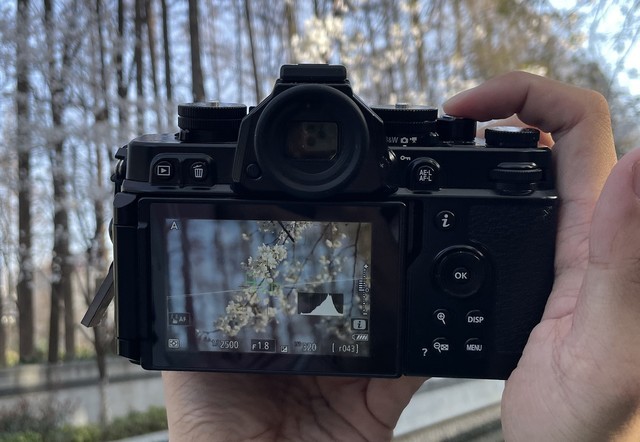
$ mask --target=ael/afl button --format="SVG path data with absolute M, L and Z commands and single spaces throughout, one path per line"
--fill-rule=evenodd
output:
M 455 246 L 444 250 L 438 255 L 435 270 L 435 279 L 443 291 L 452 296 L 462 298 L 468 297 L 476 293 L 482 286 L 486 278 L 487 271 L 486 266 L 486 258 L 475 248 L 468 246 Z
M 409 167 L 408 188 L 413 191 L 419 191 L 440 190 L 440 166 L 436 161 L 429 158 L 420 158 L 412 162 Z

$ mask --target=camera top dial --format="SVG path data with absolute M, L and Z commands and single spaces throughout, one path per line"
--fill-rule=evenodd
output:
M 226 103 L 215 101 L 201 102 L 181 104 L 178 105 L 178 125 L 181 129 L 177 136 L 180 141 L 193 142 L 235 142 L 237 139 L 241 121 L 247 115 L 247 108 L 244 104 L 230 103 Z
M 387 143 L 391 146 L 411 147 L 416 146 L 429 147 L 447 145 L 470 145 L 474 144 L 476 128 L 476 121 L 471 119 L 455 117 L 446 115 L 438 119 L 438 110 L 432 107 L 409 105 L 404 103 L 398 103 L 394 105 L 376 106 L 371 109 L 383 120 L 387 137 Z

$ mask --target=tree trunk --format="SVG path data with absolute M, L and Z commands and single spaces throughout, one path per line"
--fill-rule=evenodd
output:
M 123 0 L 118 0 L 117 5 L 117 13 L 118 33 L 115 45 L 115 58 L 117 82 L 118 108 L 118 119 L 121 132 L 126 134 L 128 131 L 128 109 L 127 104 L 128 84 L 124 67 L 123 56 L 125 48 L 124 43 L 124 19 L 125 13 Z
M 7 364 L 6 351 L 7 349 L 6 344 L 7 340 L 5 327 L 3 321 L 0 320 L 0 368 L 4 368 Z M 4 284 L 0 284 L 0 318 L 3 318 L 4 314 L 3 307 L 6 296 L 4 292 L 5 287 Z M 0 262 L 0 281 L 4 281 L 3 280 L 4 262 Z M 0 256 L 0 260 L 4 260 L 4 256 Z
M 44 0 L 45 29 L 49 55 L 48 71 L 47 75 L 50 95 L 50 109 L 52 121 L 53 148 L 50 152 L 52 170 L 54 213 L 53 227 L 54 231 L 51 270 L 51 305 L 48 362 L 58 362 L 60 307 L 63 306 L 65 339 L 65 359 L 69 360 L 75 358 L 75 327 L 72 286 L 71 282 L 73 271 L 69 241 L 69 221 L 67 184 L 68 180 L 64 163 L 65 154 L 64 149 L 65 136 L 63 130 L 63 120 L 66 73 L 72 62 L 72 47 L 75 43 L 64 39 L 61 52 L 58 56 L 54 47 L 54 20 L 51 0 Z M 76 23 L 68 22 L 64 26 L 73 27 Z
M 416 75 L 420 91 L 425 91 L 427 86 L 426 82 L 427 78 L 426 74 L 426 62 L 424 52 L 424 44 L 421 19 L 419 10 L 420 6 L 417 0 L 410 0 L 409 6 L 411 18 L 411 26 L 415 40 L 414 44 L 416 51 Z
M 172 76 L 171 61 L 168 24 L 168 13 L 166 0 L 161 0 L 162 20 L 163 46 L 164 60 L 165 80 L 166 100 L 167 98 L 166 109 L 168 126 L 171 127 L 174 113 L 173 108 Z
M 102 275 L 106 273 L 107 265 L 107 257 L 105 235 L 106 228 L 105 221 L 105 205 L 103 200 L 95 197 L 94 204 L 95 231 L 87 253 L 88 270 L 87 275 L 87 284 L 89 291 L 86 297 L 88 306 L 95 289 L 100 285 Z M 101 324 L 93 328 L 93 341 L 99 377 L 100 417 L 100 424 L 105 427 L 109 421 L 106 388 L 109 382 L 106 360 L 109 353 L 108 342 L 108 332 L 106 324 Z M 96 14 L 98 29 L 100 87 L 96 89 L 95 95 L 102 98 L 103 107 L 95 113 L 96 125 L 109 125 L 109 112 L 105 41 L 102 29 L 102 17 L 101 0 L 97 0 L 96 5 Z M 109 148 L 98 141 L 95 146 L 95 187 L 101 190 L 104 185 L 103 166 L 103 151 Z M 101 276 L 94 277 L 96 273 Z M 103 192 L 98 192 L 99 196 Z
M 140 134 L 144 133 L 144 99 L 143 76 L 143 67 L 142 48 L 143 44 L 142 39 L 142 33 L 144 9 L 144 0 L 135 0 L 135 17 L 134 21 L 135 33 L 135 37 L 134 60 L 136 72 L 136 99 L 137 121 L 137 133 Z
M 250 0 L 244 0 L 244 6 L 245 18 L 248 34 L 250 47 L 249 48 L 251 57 L 254 81 L 254 88 L 256 100 L 256 103 L 259 103 L 262 99 L 260 89 L 260 82 L 258 69 L 257 64 L 257 55 L 254 41 L 253 28 L 251 9 L 250 4 Z
M 29 0 L 17 0 L 17 27 L 16 66 L 17 90 L 16 97 L 17 131 L 16 144 L 18 155 L 18 210 L 19 240 L 18 254 L 19 274 L 16 290 L 19 327 L 19 358 L 21 362 L 33 362 L 35 355 L 35 324 L 33 298 L 32 224 L 30 208 L 32 203 L 31 190 L 31 174 L 30 161 L 31 155 L 29 93 L 30 93 L 27 32 L 29 28 Z
M 212 79 L 214 83 L 213 93 L 209 96 L 218 99 L 222 98 L 222 87 L 220 79 L 221 75 L 220 59 L 217 27 L 216 24 L 216 19 L 218 15 L 218 11 L 212 1 L 208 6 L 205 3 L 205 25 L 210 31 L 208 34 L 210 40 L 205 43 L 211 48 L 209 53 L 211 64 Z
M 151 68 L 151 75 L 154 97 L 153 95 L 154 110 L 156 114 L 156 122 L 157 126 L 155 130 L 160 131 L 163 126 L 162 121 L 162 116 L 159 89 L 157 78 L 157 70 L 155 36 L 155 20 L 151 4 L 151 0 L 145 0 L 145 23 L 147 30 L 147 37 Z
M 297 63 L 297 58 L 293 50 L 292 42 L 294 38 L 298 33 L 296 15 L 296 7 L 295 0 L 291 2 L 285 2 L 285 7 L 284 13 L 286 21 L 286 28 L 287 32 L 286 36 L 287 40 L 285 43 L 288 51 L 289 59 L 291 63 Z
M 198 0 L 189 0 L 188 4 L 189 8 L 190 43 L 191 53 L 191 63 L 192 67 L 191 71 L 192 77 L 192 88 L 193 98 L 195 102 L 204 101 L 205 97 L 203 76 L 201 64 L 200 48 L 199 25 Z
M 236 86 L 238 93 L 237 103 L 244 103 L 244 92 L 245 86 L 244 81 L 244 51 L 242 35 L 237 35 L 235 39 L 236 44 L 235 47 L 235 63 L 237 67 L 238 75 L 236 75 L 236 79 L 237 83 Z M 233 2 L 235 23 L 236 29 L 242 29 L 243 25 L 243 19 L 242 6 L 237 2 Z

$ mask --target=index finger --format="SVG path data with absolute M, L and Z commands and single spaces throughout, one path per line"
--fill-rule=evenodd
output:
M 509 117 L 515 113 L 525 123 L 550 133 L 555 141 L 553 148 L 557 188 L 562 201 L 558 227 L 558 245 L 556 251 L 556 266 L 559 273 L 564 269 L 586 265 L 590 224 L 594 208 L 608 175 L 616 161 L 616 157 L 607 102 L 601 94 L 524 72 L 514 72 L 494 78 L 479 86 L 457 95 L 444 104 L 444 109 L 448 114 L 472 118 L 481 121 Z

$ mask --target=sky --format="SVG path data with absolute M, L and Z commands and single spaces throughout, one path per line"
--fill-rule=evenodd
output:
M 615 37 L 623 26 L 626 17 L 621 11 L 621 7 L 627 6 L 631 8 L 634 2 L 630 0 L 604 1 L 605 6 L 602 10 L 602 15 L 599 25 L 595 30 L 597 35 L 603 37 L 605 42 L 601 43 L 595 38 L 585 40 L 584 44 L 585 48 L 593 50 L 597 47 L 602 56 L 609 64 L 610 72 L 615 73 L 617 64 L 624 54 L 623 68 L 615 75 L 621 86 L 627 88 L 632 95 L 640 96 L 640 28 L 636 30 L 635 40 L 632 45 L 627 46 L 623 52 L 616 51 L 616 44 Z M 575 9 L 578 0 L 549 0 L 552 5 L 560 9 Z M 588 26 L 591 20 L 587 20 L 585 24 L 585 32 L 589 34 Z M 628 37 L 633 40 L 633 35 Z

